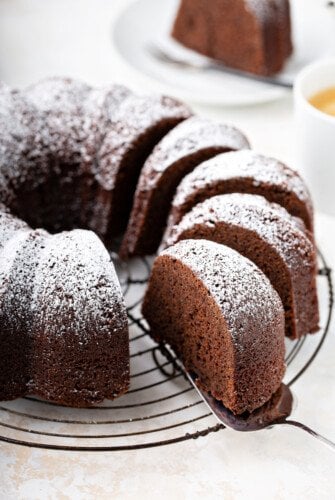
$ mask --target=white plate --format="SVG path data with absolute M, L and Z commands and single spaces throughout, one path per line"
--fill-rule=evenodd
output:
M 197 56 L 171 40 L 169 35 L 179 0 L 136 0 L 125 8 L 115 22 L 113 28 L 113 42 L 118 52 L 129 66 L 146 76 L 159 82 L 171 94 L 183 99 L 204 104 L 236 106 L 237 105 L 255 104 L 275 100 L 286 94 L 285 89 L 227 74 L 218 70 L 204 70 L 200 71 L 180 68 L 159 61 L 153 57 L 148 49 L 152 43 L 171 47 L 175 51 L 180 51 L 181 58 Z M 299 70 L 308 63 L 318 58 L 335 53 L 335 8 L 326 7 L 326 0 L 292 0 L 292 13 L 294 29 L 294 54 L 280 77 L 292 81 Z

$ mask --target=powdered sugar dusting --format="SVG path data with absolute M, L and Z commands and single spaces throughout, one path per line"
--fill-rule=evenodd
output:
M 246 9 L 253 13 L 256 17 L 256 18 L 262 22 L 266 22 L 275 18 L 285 15 L 287 8 L 287 4 L 288 0 L 245 0 Z
M 140 168 L 145 158 L 141 158 L 143 145 L 145 151 L 147 144 L 151 142 L 160 128 L 170 128 L 186 118 L 192 114 L 188 108 L 176 100 L 162 96 L 144 96 L 126 93 L 119 88 L 119 96 L 113 101 L 118 105 L 109 106 L 108 126 L 106 127 L 102 143 L 97 156 L 95 179 L 99 185 L 99 191 L 95 197 L 93 211 L 93 219 L 97 222 L 93 228 L 100 234 L 104 235 L 108 230 L 110 220 L 114 217 L 113 210 L 115 210 L 115 198 L 114 190 L 122 175 L 122 169 L 129 156 L 139 154 L 136 162 Z M 132 175 L 136 178 L 137 173 L 133 171 Z M 120 198 L 117 203 L 121 203 Z
M 0 305 L 4 293 L 6 293 L 9 275 L 12 271 L 13 265 L 16 258 L 19 252 L 23 245 L 30 235 L 30 231 L 26 230 L 22 230 L 18 229 L 13 234 L 6 242 L 0 241 Z
M 105 248 L 97 237 L 92 232 L 81 230 L 74 230 L 49 237 L 40 254 L 38 270 L 35 276 L 31 306 L 34 312 L 34 328 L 40 328 L 42 324 L 48 330 L 49 334 L 62 335 L 63 331 L 70 328 L 74 335 L 78 336 L 83 343 L 87 342 L 90 331 L 98 325 L 102 335 L 113 335 L 127 326 L 127 320 L 123 298 L 114 267 Z M 63 317 L 67 317 L 67 325 L 63 321 Z
M 29 154 L 33 146 L 34 139 L 34 135 L 29 126 L 29 106 L 19 94 L 3 84 L 1 84 L 0 93 L 0 128 L 1 132 L 0 149 L 0 202 L 7 204 L 13 200 L 13 190 L 17 185 L 20 178 L 26 176 L 27 166 L 30 162 Z
M 128 151 L 132 149 L 140 137 L 162 120 L 187 118 L 191 113 L 183 104 L 167 97 L 137 96 L 125 87 L 118 85 L 95 89 L 80 81 L 66 78 L 49 78 L 29 87 L 23 92 L 17 92 L 2 84 L 0 91 L 0 202 L 5 203 L 0 212 L 0 243 L 6 270 L 10 275 L 15 259 L 9 257 L 8 249 L 25 254 L 24 272 L 15 276 L 18 281 L 21 276 L 31 280 L 32 252 L 41 253 L 41 261 L 34 277 L 34 303 L 44 296 L 50 307 L 49 315 L 54 315 L 52 293 L 53 280 L 62 280 L 66 275 L 66 282 L 62 285 L 67 294 L 73 293 L 72 302 L 80 321 L 87 321 L 81 311 L 90 311 L 90 315 L 115 314 L 112 323 L 118 328 L 125 324 L 125 310 L 117 278 L 109 258 L 98 239 L 88 232 L 62 233 L 52 237 L 45 232 L 34 231 L 7 212 L 7 208 L 15 213 L 23 211 L 19 204 L 23 193 L 44 186 L 50 179 L 61 184 L 59 188 L 69 193 L 64 206 L 58 206 L 56 211 L 69 215 L 86 227 L 93 226 L 97 211 L 105 221 L 109 217 L 110 203 L 99 199 L 100 191 L 116 173 L 117 168 Z M 50 212 L 46 202 L 49 193 L 38 193 L 33 201 L 42 212 L 39 218 L 43 223 L 44 209 Z M 13 290 L 23 287 L 21 283 L 12 283 Z M 19 236 L 20 230 L 27 231 L 27 238 Z
M 237 129 L 229 125 L 220 123 L 199 117 L 191 117 L 179 125 L 163 138 L 163 139 L 156 147 L 144 168 L 143 174 L 150 170 L 161 173 L 170 166 L 180 160 L 202 149 L 213 148 L 218 148 L 218 152 L 223 149 L 232 150 L 246 149 L 249 148 L 249 144 L 245 136 Z
M 22 359 L 29 355 L 29 367 L 22 363 L 22 371 L 9 376 L 8 385 L 14 396 L 28 392 L 37 392 L 48 399 L 50 394 L 34 383 L 34 370 L 41 365 L 51 372 L 55 366 L 53 358 L 54 346 L 64 344 L 70 336 L 73 340 L 72 345 L 85 357 L 85 346 L 92 345 L 102 353 L 106 345 L 117 346 L 110 353 L 106 352 L 106 360 L 97 362 L 92 368 L 97 370 L 97 378 L 111 376 L 106 394 L 111 397 L 124 391 L 128 382 L 127 341 L 127 319 L 125 306 L 117 276 L 107 251 L 99 239 L 91 232 L 78 230 L 60 233 L 54 236 L 43 230 L 34 230 L 12 213 L 29 218 L 34 213 L 43 225 L 54 209 L 62 225 L 75 214 L 85 217 L 82 222 L 86 227 L 90 225 L 88 206 L 95 193 L 93 183 L 96 172 L 96 157 L 108 125 L 111 113 L 115 112 L 118 100 L 129 94 L 128 89 L 113 86 L 107 89 L 92 89 L 84 83 L 68 79 L 48 79 L 22 92 L 14 91 L 2 85 L 0 91 L 0 294 L 2 330 L 4 334 L 21 343 Z M 71 373 L 74 387 L 79 380 L 83 387 L 79 394 L 67 392 L 65 397 L 70 404 L 85 404 L 102 400 L 105 395 L 103 389 L 89 388 L 89 372 L 82 365 L 80 369 L 75 367 Z M 66 192 L 65 203 L 56 205 L 49 190 L 59 188 L 59 196 Z M 57 392 L 66 388 L 54 383 L 48 388 L 56 391 L 49 398 L 57 398 Z M 110 365 L 120 358 L 119 369 Z M 16 377 L 21 380 L 19 389 L 15 384 Z M 26 385 L 28 375 L 32 380 Z M 38 360 L 37 351 L 43 359 Z
M 31 297 L 33 290 L 33 283 L 39 260 L 40 251 L 49 235 L 45 231 L 39 230 L 29 230 L 25 231 L 19 230 L 13 236 L 4 247 L 2 254 L 2 260 L 5 267 L 1 270 L 5 275 L 5 292 L 1 298 L 1 312 L 4 331 L 11 331 L 13 335 L 22 335 L 22 343 L 26 342 L 23 335 L 32 335 Z M 47 281 L 47 278 L 41 278 Z
M 10 274 L 15 260 L 21 247 L 30 235 L 31 231 L 29 227 L 24 222 L 14 218 L 10 214 L 6 209 L 6 207 L 0 204 L 0 305 L 3 299 L 3 295 L 6 291 Z
M 238 349 L 243 349 L 244 335 L 248 335 L 248 325 L 249 321 L 257 322 L 261 325 L 273 323 L 278 317 L 283 316 L 283 309 L 279 297 L 264 274 L 250 261 L 228 247 L 213 242 L 201 240 L 184 240 L 164 251 L 161 255 L 167 255 L 180 261 L 191 269 L 195 275 L 199 278 L 220 307 L 233 339 Z M 263 342 L 262 336 L 260 336 L 259 343 Z
M 124 256 L 141 255 L 145 253 L 152 254 L 157 250 L 168 216 L 168 212 L 176 189 L 183 176 L 203 160 L 224 151 L 250 147 L 248 141 L 240 131 L 231 126 L 195 116 L 184 121 L 169 132 L 156 146 L 142 168 L 135 194 L 131 215 L 122 244 L 120 253 Z
M 110 117 L 111 122 L 99 155 L 99 159 L 101 166 L 99 177 L 100 181 L 106 189 L 112 190 L 115 183 L 115 176 L 125 156 L 134 146 L 134 144 L 147 134 L 147 132 L 165 121 L 172 120 L 177 122 L 186 119 L 191 115 L 190 110 L 179 102 L 171 98 L 163 96 L 148 96 L 132 95 L 125 98 Z
M 66 217 L 73 222 L 72 227 L 87 227 L 104 236 L 107 230 L 112 200 L 111 188 L 123 160 L 129 152 L 138 146 L 138 141 L 149 128 L 155 128 L 161 120 L 183 119 L 190 116 L 190 111 L 184 105 L 168 97 L 154 96 L 138 96 L 122 85 L 113 85 L 101 88 L 93 88 L 83 82 L 67 78 L 49 78 L 31 86 L 22 92 L 14 91 L 3 85 L 0 90 L 0 121 L 1 129 L 0 152 L 0 199 L 15 213 L 24 218 L 24 211 L 20 205 L 21 192 L 28 189 L 28 193 L 38 189 L 42 192 L 35 196 L 31 223 L 37 227 L 46 224 L 55 231 L 61 230 L 61 221 Z M 48 198 L 48 194 L 43 192 L 43 187 L 52 178 L 53 185 L 63 197 L 57 209 L 50 206 L 46 208 L 42 197 Z M 45 223 L 45 212 L 48 218 Z
M 0 89 L 0 192 L 0 287 L 1 315 L 4 330 L 20 337 L 22 331 L 28 337 L 22 337 L 23 347 L 28 349 L 33 372 L 35 354 L 42 348 L 44 365 L 52 377 L 52 345 L 67 348 L 66 339 L 83 355 L 81 362 L 85 364 L 85 348 L 94 345 L 87 352 L 93 356 L 106 355 L 105 361 L 97 360 L 98 379 L 104 366 L 109 396 L 123 392 L 127 385 L 129 368 L 127 358 L 127 315 L 118 279 L 108 253 L 98 238 L 90 231 L 74 230 L 53 235 L 44 230 L 32 229 L 19 218 L 26 218 L 33 227 L 47 227 L 56 232 L 68 227 L 84 227 L 98 229 L 96 221 L 110 217 L 111 196 L 105 196 L 103 183 L 118 174 L 118 169 L 129 151 L 139 148 L 139 141 L 150 130 L 154 131 L 164 120 L 174 125 L 191 114 L 186 106 L 168 97 L 137 96 L 125 87 L 118 85 L 95 89 L 80 81 L 64 78 L 50 78 L 19 92 L 2 85 Z M 94 383 L 91 391 L 83 364 L 67 368 L 73 377 L 72 402 L 91 403 L 104 397 L 104 388 L 97 394 Z M 39 383 L 35 387 L 33 377 L 26 389 L 48 396 Z M 51 397 L 61 397 L 57 393 L 60 389 L 52 384 L 48 389 L 56 391 Z M 79 379 L 83 385 L 77 400 L 75 395 Z M 114 346 L 110 352 L 104 352 L 106 345 Z M 30 346 L 36 340 L 36 351 Z M 25 391 L 23 379 L 21 389 Z
M 24 93 L 31 106 L 35 107 L 44 122 L 44 127 L 36 132 L 41 134 L 41 138 L 46 149 L 46 154 L 53 155 L 62 161 L 71 163 L 82 161 L 82 157 L 85 153 L 86 138 L 90 133 L 90 122 L 88 114 L 83 113 L 83 107 L 91 91 L 90 87 L 81 81 L 64 78 L 49 78 L 27 88 Z
M 311 199 L 308 189 L 299 174 L 275 159 L 266 157 L 249 150 L 244 150 L 221 154 L 197 166 L 191 173 L 184 177 L 178 187 L 172 203 L 163 242 L 169 238 L 174 225 L 178 224 L 183 216 L 192 209 L 195 204 L 215 195 L 233 192 L 248 192 L 252 194 L 259 194 L 284 205 L 287 210 L 291 209 L 289 203 L 292 198 L 296 199 L 294 214 L 304 220 L 309 230 L 313 230 L 313 208 Z M 298 211 L 296 205 L 300 206 Z
M 302 229 L 301 224 L 284 209 L 276 204 L 270 203 L 262 197 L 254 195 L 242 194 L 228 194 L 213 197 L 195 206 L 181 221 L 173 230 L 168 243 L 171 245 L 183 237 L 187 237 L 188 232 L 204 225 L 213 228 L 221 224 L 228 224 L 254 232 L 276 250 L 290 270 L 299 273 L 303 266 L 313 269 L 314 261 L 314 247 Z
M 245 150 L 221 154 L 203 163 L 197 167 L 188 175 L 183 179 L 179 186 L 173 201 L 174 206 L 183 205 L 191 193 L 199 189 L 205 189 L 214 184 L 220 181 L 226 181 L 234 178 L 239 179 L 247 178 L 252 180 L 253 186 L 266 185 L 271 185 L 283 191 L 291 192 L 295 194 L 299 200 L 308 205 L 310 211 L 312 212 L 312 204 L 309 192 L 304 182 L 297 172 L 289 168 L 277 160 L 272 158 L 266 157 L 250 150 Z

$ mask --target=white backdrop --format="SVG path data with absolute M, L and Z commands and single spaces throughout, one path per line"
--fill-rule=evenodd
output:
M 38 451 L 0 444 L 0 499 L 32 498 L 173 498 L 278 499 L 335 499 L 335 454 L 297 430 L 279 427 L 271 431 L 243 434 L 227 431 L 196 441 L 170 447 L 134 452 L 107 454 L 84 454 Z M 118 10 L 129 0 L 0 0 L 0 78 L 12 85 L 25 85 L 45 76 L 60 74 L 79 77 L 93 83 L 122 82 L 142 91 L 157 87 L 126 68 L 114 52 L 110 40 L 111 23 Z M 295 167 L 296 159 L 291 96 L 280 101 L 262 106 L 234 109 L 193 107 L 204 115 L 232 122 L 246 133 L 257 151 L 275 156 Z M 335 375 L 334 362 L 335 342 L 333 330 L 319 357 L 295 388 L 299 400 L 295 416 L 335 440 Z M 319 243 L 335 267 L 335 222 L 331 218 L 319 216 L 317 222 Z M 311 4 L 306 0 L 300 0 L 300 4 Z

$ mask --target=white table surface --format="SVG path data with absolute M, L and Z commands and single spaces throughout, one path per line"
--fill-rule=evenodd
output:
M 322 445 L 295 429 L 278 427 L 274 430 L 247 434 L 226 431 L 194 441 L 167 447 L 133 452 L 93 454 L 33 450 L 0 443 L 0 499 L 32 498 L 100 498 L 169 498 L 280 499 L 335 499 L 335 454 Z M 125 66 L 111 46 L 110 35 L 112 21 L 127 0 L 0 0 L 0 78 L 13 86 L 25 85 L 45 76 L 56 75 L 67 75 L 81 78 L 95 84 L 119 81 L 141 91 L 160 90 L 155 82 L 149 82 Z M 291 96 L 282 100 L 262 106 L 235 109 L 192 107 L 204 115 L 233 123 L 244 130 L 256 150 L 282 159 L 292 166 L 297 166 Z M 334 363 L 335 341 L 333 329 L 316 361 L 296 385 L 295 390 L 299 401 L 295 416 L 335 441 L 335 372 Z M 331 264 L 335 268 L 335 219 L 318 214 L 317 221 L 318 242 Z

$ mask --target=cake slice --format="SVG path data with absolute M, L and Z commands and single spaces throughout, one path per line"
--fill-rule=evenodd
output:
M 253 263 L 230 248 L 212 242 L 185 240 L 171 247 L 156 258 L 143 304 L 143 313 L 150 326 L 152 337 L 158 342 L 168 343 L 182 360 L 187 370 L 196 373 L 198 385 L 236 414 L 251 412 L 268 401 L 280 386 L 285 369 L 284 358 L 284 312 L 280 299 L 265 276 Z
M 269 75 L 279 72 L 283 67 L 286 60 L 292 52 L 290 9 L 289 0 L 181 0 L 179 8 L 172 31 L 172 36 L 183 45 L 204 55 L 221 61 L 234 68 L 248 72 L 263 75 Z
M 172 98 L 158 95 L 154 96 L 136 95 L 131 93 L 110 113 L 110 118 L 101 147 L 97 156 L 97 172 L 96 177 L 99 184 L 99 190 L 95 200 L 96 204 L 108 205 L 107 216 L 96 220 L 96 231 L 99 235 L 106 236 L 107 242 L 113 237 L 118 235 L 125 229 L 131 209 L 134 193 L 141 170 L 145 161 L 159 141 L 173 128 L 192 114 L 187 106 Z
M 174 225 L 178 224 L 184 215 L 192 209 L 196 204 L 216 195 L 236 192 L 263 195 L 267 200 L 280 204 L 292 215 L 301 218 L 309 231 L 313 232 L 313 206 L 309 191 L 300 175 L 296 172 L 277 160 L 256 153 L 250 150 L 245 150 L 219 155 L 198 166 L 182 180 L 176 191 L 171 207 L 166 230 L 163 240 L 163 247 Z
M 304 335 L 318 331 L 319 316 L 316 283 L 316 276 L 317 268 L 315 247 L 301 226 L 301 220 L 293 217 L 283 208 L 278 205 L 270 203 L 263 197 L 246 194 L 227 194 L 213 197 L 195 206 L 181 221 L 173 230 L 168 244 L 172 245 L 181 240 L 198 239 L 211 240 L 231 247 L 255 263 L 267 276 L 279 295 L 284 305 L 286 324 L 286 335 L 293 340 Z
M 121 245 L 120 256 L 124 258 L 136 255 L 147 255 L 155 253 L 161 240 L 166 224 L 171 202 L 180 181 L 198 165 L 204 161 L 220 153 L 228 151 L 249 148 L 249 143 L 243 134 L 233 127 L 198 117 L 192 117 L 179 125 L 162 139 L 146 162 L 141 172 L 127 229 Z

